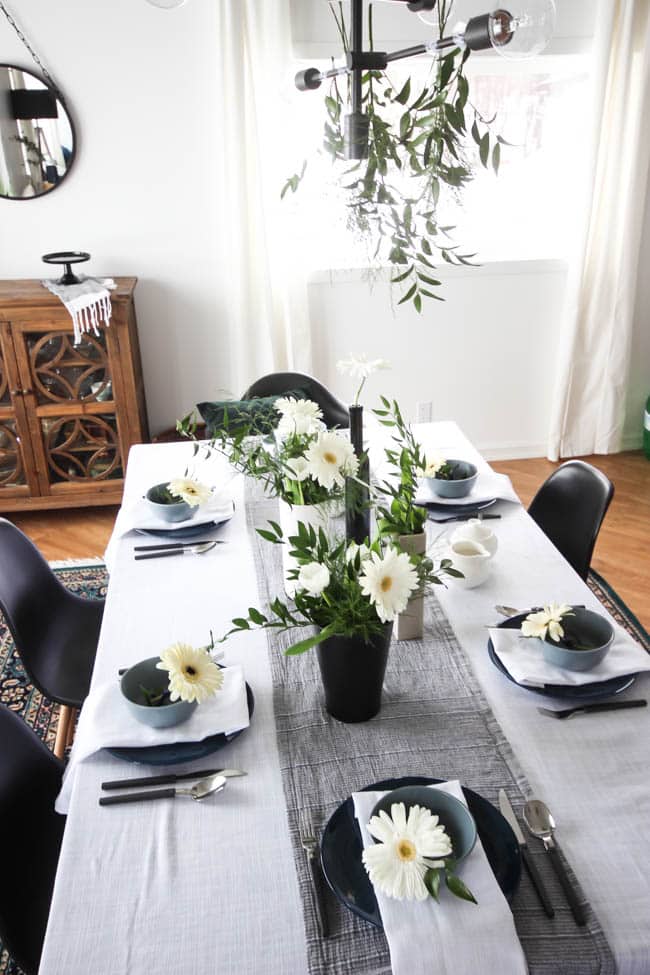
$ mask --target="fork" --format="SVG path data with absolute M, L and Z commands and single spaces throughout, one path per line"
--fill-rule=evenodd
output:
M 540 707 L 536 708 L 542 714 L 559 719 L 567 719 L 579 714 L 619 710 L 634 708 L 646 707 L 648 702 L 644 699 L 629 700 L 595 703 L 586 703 L 582 705 L 559 710 Z
M 329 937 L 329 925 L 324 894 L 324 882 L 318 842 L 312 831 L 308 821 L 302 821 L 306 829 L 301 831 L 300 842 L 306 853 L 310 871 L 312 888 L 314 893 L 317 918 L 321 937 L 325 939 Z

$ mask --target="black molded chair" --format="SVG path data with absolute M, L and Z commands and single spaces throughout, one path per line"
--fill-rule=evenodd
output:
M 255 381 L 242 396 L 244 400 L 283 394 L 300 389 L 305 393 L 306 397 L 317 403 L 323 412 L 323 420 L 328 428 L 334 427 L 349 428 L 349 417 L 348 410 L 324 385 L 314 378 L 306 374 L 287 372 L 269 374 Z
M 572 460 L 563 464 L 552 473 L 540 488 L 529 507 L 528 512 L 555 546 L 583 579 L 587 579 L 593 551 L 601 525 L 614 494 L 614 485 L 603 473 L 584 461 Z
M 74 727 L 74 709 L 80 707 L 88 693 L 104 609 L 104 600 L 89 599 L 78 597 L 63 586 L 31 541 L 15 526 L 5 519 L 0 519 L 0 606 L 30 680 L 47 697 L 62 705 L 54 752 L 61 759 Z
M 0 854 L 2 858 L 3 881 L 0 885 L 0 937 L 6 949 L 27 975 L 35 975 L 38 969 L 65 822 L 65 818 L 54 812 L 54 801 L 60 789 L 64 766 L 17 714 L 0 704 Z

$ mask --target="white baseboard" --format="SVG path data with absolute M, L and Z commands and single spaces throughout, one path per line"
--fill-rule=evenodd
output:
M 546 456 L 546 443 L 529 443 L 525 442 L 505 443 L 479 443 L 475 445 L 486 460 L 505 460 L 535 458 L 542 458 Z

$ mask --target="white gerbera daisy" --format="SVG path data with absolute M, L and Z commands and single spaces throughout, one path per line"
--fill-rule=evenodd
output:
M 298 588 L 303 589 L 315 596 L 320 596 L 325 588 L 329 585 L 330 579 L 330 571 L 326 566 L 316 562 L 312 562 L 304 565 L 300 568 L 298 576 Z
M 291 435 L 307 435 L 316 433 L 325 428 L 322 418 L 322 412 L 318 404 L 309 400 L 301 400 L 290 398 L 282 398 L 275 401 L 275 409 L 282 414 L 277 427 L 278 434 L 282 440 Z
M 338 371 L 343 374 L 347 374 L 358 380 L 365 380 L 376 371 L 390 368 L 390 364 L 387 360 L 380 358 L 370 360 L 364 355 L 359 356 L 352 356 L 347 359 L 338 361 L 336 365 Z
M 224 680 L 223 672 L 212 659 L 205 648 L 197 648 L 178 641 L 162 652 L 160 662 L 156 665 L 158 669 L 169 671 L 169 685 L 171 701 L 181 700 L 202 702 L 221 688 Z
M 424 900 L 430 895 L 423 880 L 428 869 L 444 867 L 444 859 L 452 854 L 452 845 L 444 827 L 439 822 L 439 818 L 423 807 L 415 805 L 410 808 L 407 818 L 404 803 L 393 803 L 390 817 L 384 810 L 370 819 L 367 829 L 380 842 L 363 850 L 363 862 L 373 886 L 390 898 L 401 900 Z
M 171 481 L 167 486 L 170 493 L 174 496 L 179 498 L 193 508 L 208 501 L 211 495 L 211 489 L 191 478 L 178 478 Z
M 427 457 L 423 473 L 425 477 L 435 477 L 436 473 L 446 464 L 446 459 L 440 455 L 435 455 L 431 457 Z
M 405 609 L 410 595 L 418 586 L 418 575 L 408 555 L 393 548 L 388 548 L 383 557 L 374 552 L 363 564 L 363 571 L 359 579 L 362 592 L 367 595 L 375 606 L 377 614 L 382 622 L 391 621 Z
M 360 544 L 360 545 L 353 541 L 348 544 L 346 551 L 346 561 L 351 562 L 356 558 L 357 552 L 359 555 L 362 563 L 371 556 L 370 548 L 364 543 Z
M 305 455 L 308 463 L 311 476 L 323 487 L 329 490 L 336 486 L 344 487 L 345 476 L 355 476 L 358 470 L 358 460 L 354 452 L 353 446 L 347 438 L 334 431 L 326 431 L 319 434 L 318 438 L 310 444 Z
M 552 602 L 541 611 L 529 614 L 522 623 L 521 632 L 524 637 L 537 637 L 544 640 L 547 634 L 557 643 L 565 634 L 561 622 L 564 615 L 573 615 L 572 606 L 565 604 L 559 604 Z

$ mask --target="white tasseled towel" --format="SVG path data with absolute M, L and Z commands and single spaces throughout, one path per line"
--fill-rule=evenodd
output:
M 59 297 L 71 315 L 74 329 L 74 345 L 80 344 L 82 334 L 92 331 L 97 335 L 100 325 L 109 326 L 112 309 L 109 290 L 114 290 L 116 286 L 113 278 L 97 279 L 88 277 L 73 285 L 62 285 L 52 281 L 43 281 L 42 284 L 52 293 Z

